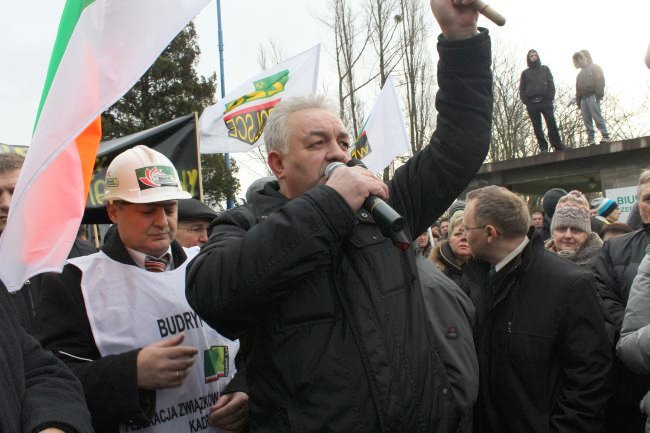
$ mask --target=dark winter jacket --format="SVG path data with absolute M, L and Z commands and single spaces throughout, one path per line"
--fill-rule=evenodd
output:
M 603 412 L 608 395 L 605 387 L 613 356 L 604 324 L 603 309 L 598 298 L 593 275 L 544 248 L 540 236 L 535 235 L 521 254 L 499 271 L 489 284 L 487 277 L 489 264 L 478 262 L 465 268 L 465 275 L 473 284 L 471 296 L 477 311 L 477 324 L 475 331 L 480 370 L 480 388 L 476 431 L 483 433 L 559 432 L 566 433 L 596 433 L 602 431 Z
M 638 267 L 645 254 L 645 250 L 650 241 L 650 224 L 644 224 L 644 228 L 630 233 L 613 238 L 605 243 L 598 257 L 595 267 L 595 274 L 599 292 L 614 323 L 619 331 L 622 323 L 625 307 L 633 280 L 637 273 Z
M 587 65 L 582 68 L 581 69 L 576 79 L 576 102 L 579 107 L 583 98 L 595 95 L 598 100 L 600 100 L 604 97 L 605 81 L 603 70 L 598 65 L 594 64 L 589 51 L 583 49 L 582 53 L 587 57 Z
M 639 374 L 650 375 L 650 317 L 650 244 L 638 269 L 638 273 L 633 282 L 626 307 L 620 338 L 617 345 L 617 354 L 626 367 Z M 650 413 L 650 391 L 644 398 L 643 411 L 646 415 Z M 645 432 L 650 433 L 650 421 L 646 420 Z
M 92 432 L 91 420 L 84 399 L 80 383 L 68 368 L 48 351 L 43 350 L 35 339 L 27 334 L 18 322 L 5 285 L 0 282 L 0 433 L 37 432 L 48 427 L 56 427 L 68 432 Z
M 68 365 L 81 381 L 89 408 L 92 415 L 93 425 L 97 432 L 118 432 L 119 424 L 131 421 L 137 424 L 146 424 L 151 420 L 155 406 L 155 391 L 138 390 L 137 385 L 137 356 L 141 348 L 135 348 L 129 352 L 101 357 L 94 339 L 86 311 L 81 288 L 81 271 L 75 265 L 67 264 L 63 269 L 62 274 L 43 274 L 39 292 L 35 296 L 39 301 L 36 307 L 36 320 L 34 334 L 44 347 L 52 351 Z M 126 249 L 119 236 L 110 236 L 101 250 L 113 260 L 128 265 L 137 266 Z M 173 263 L 181 265 L 187 258 L 183 249 L 175 240 L 172 244 Z M 227 387 L 228 392 L 239 391 L 246 391 L 244 376 L 237 374 Z
M 528 68 L 523 71 L 520 78 L 520 99 L 526 105 L 533 103 L 539 104 L 550 103 L 554 100 L 555 94 L 555 89 L 553 77 L 551 71 L 546 65 L 542 65 L 539 58 L 533 63 L 529 58 L 530 50 L 527 56 L 527 60 Z
M 594 267 L 598 290 L 609 314 L 608 322 L 615 330 L 617 340 L 620 332 L 626 306 L 633 280 L 637 274 L 639 265 L 644 257 L 646 248 L 650 243 L 650 224 L 644 224 L 644 228 L 630 233 L 613 238 L 605 242 Z M 640 414 L 638 404 L 650 386 L 650 376 L 636 374 L 620 363 L 616 361 L 611 379 L 615 386 L 614 394 L 610 403 L 607 414 L 608 426 L 608 433 L 641 431 L 644 427 L 644 417 Z
M 327 185 L 317 186 L 290 201 L 278 192 L 278 182 L 269 182 L 262 191 L 254 192 L 248 205 L 222 213 L 215 222 L 209 242 L 188 267 L 187 295 L 191 305 L 205 321 L 229 338 L 240 338 L 250 349 L 247 361 L 247 379 L 250 392 L 251 430 L 257 432 L 421 432 L 446 431 L 453 420 L 453 398 L 445 371 L 436 355 L 424 306 L 413 251 L 399 249 L 383 234 L 367 211 L 353 212 L 341 195 Z M 487 154 L 490 137 L 492 103 L 489 36 L 484 29 L 478 36 L 458 42 L 439 39 L 438 92 L 437 96 L 438 124 L 429 145 L 398 169 L 388 185 L 391 206 L 407 220 L 406 232 L 411 239 L 426 230 L 447 208 L 472 179 Z
M 11 297 L 19 322 L 28 333 L 33 334 L 35 315 L 35 306 L 38 301 L 34 295 L 41 292 L 42 276 L 36 275 L 25 282 L 19 290 L 11 293 Z M 81 240 L 75 240 L 67 259 L 88 255 L 97 252 L 95 248 L 90 242 Z
M 445 368 L 456 403 L 458 414 L 458 423 L 450 423 L 450 432 L 459 433 L 471 433 L 473 408 L 478 394 L 478 364 L 472 331 L 475 317 L 475 310 L 469 297 L 461 290 L 459 286 L 441 272 L 430 260 L 422 256 L 416 256 L 416 262 L 423 293 L 424 302 L 429 320 L 432 326 L 432 334 L 437 352 Z M 438 429 L 435 433 L 443 433 Z

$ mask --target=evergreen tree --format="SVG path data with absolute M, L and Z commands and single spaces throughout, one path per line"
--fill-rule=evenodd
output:
M 152 66 L 128 92 L 102 115 L 103 140 L 108 140 L 148 129 L 193 112 L 201 113 L 205 107 L 215 103 L 216 79 L 215 73 L 207 78 L 197 74 L 196 67 L 200 54 L 195 27 L 191 21 L 166 48 Z M 201 155 L 204 192 L 206 198 L 214 205 L 225 199 L 229 185 L 233 195 L 239 189 L 239 183 L 233 175 L 238 171 L 235 161 L 231 157 L 231 172 L 226 174 L 223 154 Z
M 207 154 L 201 156 L 202 166 L 202 177 L 204 193 L 204 200 L 209 206 L 225 208 L 225 204 L 227 196 L 227 190 L 226 185 L 230 185 L 233 192 L 240 190 L 240 181 L 235 177 L 239 169 L 235 163 L 234 159 L 230 158 L 231 166 L 229 173 L 226 169 L 223 154 Z

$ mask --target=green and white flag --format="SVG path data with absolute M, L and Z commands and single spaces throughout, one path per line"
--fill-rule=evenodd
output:
M 393 78 L 389 75 L 364 126 L 363 130 L 353 145 L 351 153 L 352 158 L 362 161 L 367 168 L 374 173 L 378 173 L 388 166 L 395 157 L 410 151 L 410 146 L 398 95 L 393 82 Z
M 164 48 L 210 0 L 67 0 L 61 19 L 43 90 L 31 143 L 15 189 L 6 227 L 0 239 L 0 255 L 3 265 L 0 269 L 0 277 L 9 289 L 15 292 L 30 276 L 47 271 L 60 272 L 75 238 L 84 210 L 94 163 L 101 134 L 100 115 L 130 89 L 155 60 Z
M 263 144 L 262 133 L 268 117 L 275 106 L 284 98 L 311 94 L 316 91 L 320 50 L 320 44 L 313 48 L 289 59 L 249 79 L 214 105 L 206 108 L 201 115 L 199 120 L 201 153 L 206 154 L 216 153 L 247 152 Z

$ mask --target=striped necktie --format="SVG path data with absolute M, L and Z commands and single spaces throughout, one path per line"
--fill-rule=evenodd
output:
M 152 272 L 164 272 L 170 259 L 169 253 L 167 253 L 160 257 L 161 258 L 156 258 L 148 255 L 145 257 L 145 261 L 144 265 L 146 270 Z

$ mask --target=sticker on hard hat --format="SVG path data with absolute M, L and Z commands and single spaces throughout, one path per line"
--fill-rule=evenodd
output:
M 106 187 L 117 187 L 119 186 L 119 182 L 117 178 L 111 177 L 107 177 L 106 180 Z
M 174 168 L 169 166 L 150 166 L 139 168 L 135 170 L 140 190 L 144 190 L 152 188 L 163 187 L 167 186 L 178 187 L 178 183 L 176 177 Z

